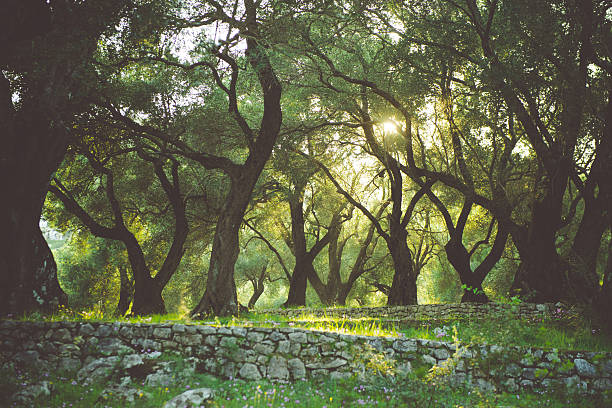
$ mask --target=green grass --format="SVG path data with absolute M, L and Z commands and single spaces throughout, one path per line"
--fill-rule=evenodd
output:
M 418 338 L 445 341 L 452 341 L 452 327 L 457 327 L 459 340 L 463 343 L 482 344 L 494 344 L 502 346 L 514 346 L 552 348 L 567 350 L 612 351 L 612 338 L 604 333 L 594 330 L 588 319 L 574 313 L 562 311 L 556 316 L 542 320 L 520 320 L 510 313 L 502 313 L 490 319 L 469 320 L 469 316 L 458 316 L 440 321 L 408 321 L 367 318 L 348 319 L 326 315 L 303 314 L 294 318 L 271 314 L 245 313 L 238 317 L 211 318 L 207 320 L 191 320 L 187 315 L 173 314 L 118 318 L 96 311 L 75 312 L 64 309 L 50 317 L 36 314 L 19 317 L 20 320 L 103 322 L 161 323 L 202 324 L 220 326 L 271 327 L 297 327 L 312 330 L 361 335 Z
M 515 346 L 549 348 L 565 350 L 612 351 L 612 339 L 607 335 L 600 333 L 595 333 L 587 326 L 571 327 L 561 326 L 552 322 L 536 322 L 532 323 L 511 319 L 502 319 L 493 321 L 451 322 L 443 326 L 431 327 L 430 326 L 401 328 L 399 331 L 407 337 L 422 338 L 446 341 L 450 341 L 452 337 L 452 325 L 457 328 L 459 340 L 464 343 L 481 344 L 494 344 L 504 346 Z
M 54 390 L 51 397 L 39 397 L 31 407 L 159 407 L 172 398 L 189 389 L 207 387 L 216 390 L 215 399 L 205 406 L 220 407 L 344 407 L 371 406 L 382 407 L 496 407 L 500 406 L 515 407 L 578 407 L 611 406 L 612 397 L 611 393 L 586 396 L 560 391 L 540 394 L 523 391 L 515 394 L 502 393 L 498 394 L 480 392 L 469 388 L 451 388 L 443 384 L 431 385 L 414 374 L 402 379 L 371 376 L 366 381 L 353 378 L 342 380 L 321 380 L 299 381 L 295 383 L 273 383 L 266 380 L 251 382 L 236 379 L 222 380 L 201 373 L 168 387 L 150 387 L 134 381 L 129 387 L 139 390 L 134 403 L 125 403 L 106 391 L 108 384 L 104 383 L 94 384 L 76 383 L 74 374 L 66 373 L 58 375 L 46 373 L 29 373 L 6 368 L 0 371 L 0 396 L 6 396 L 5 391 L 17 389 L 23 384 L 44 380 L 53 383 Z
M 209 387 L 215 389 L 217 393 L 211 407 L 303 407 L 379 406 L 384 407 L 408 406 L 423 407 L 577 407 L 612 406 L 612 392 L 589 396 L 580 396 L 560 390 L 547 394 L 520 392 L 516 394 L 483 393 L 473 389 L 450 387 L 439 383 L 435 387 L 426 380 L 427 371 L 415 366 L 413 372 L 406 378 L 371 376 L 365 382 L 355 378 L 339 381 L 299 381 L 295 383 L 246 382 L 239 380 L 221 380 L 201 373 L 169 387 L 148 387 L 141 382 L 130 385 L 143 394 L 133 403 L 118 401 L 108 394 L 108 384 L 76 384 L 76 373 L 30 373 L 16 370 L 9 365 L 0 370 L 0 401 L 25 385 L 46 379 L 54 384 L 54 390 L 51 397 L 41 397 L 33 406 L 42 407 L 120 407 L 126 406 L 143 407 L 161 406 L 168 400 L 190 388 Z M 352 319 L 304 314 L 296 318 L 289 318 L 272 314 L 247 313 L 239 317 L 217 318 L 201 321 L 193 321 L 184 315 L 172 314 L 117 319 L 96 311 L 76 312 L 65 309 L 49 317 L 37 315 L 22 316 L 20 320 L 107 322 L 207 324 L 221 326 L 298 327 L 312 330 L 374 336 L 400 336 L 447 341 L 452 341 L 453 328 L 457 328 L 457 337 L 462 343 L 531 346 L 549 348 L 600 351 L 612 351 L 612 339 L 608 336 L 595 332 L 587 319 L 568 313 L 543 320 L 521 321 L 510 314 L 502 314 L 486 320 L 472 320 L 463 315 L 441 321 L 408 321 L 366 318 Z

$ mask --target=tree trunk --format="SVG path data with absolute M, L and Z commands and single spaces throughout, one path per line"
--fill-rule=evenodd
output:
M 52 254 L 39 228 L 40 218 L 50 179 L 62 159 L 66 149 L 66 139 L 47 128 L 38 128 L 41 124 L 21 124 L 19 134 L 12 134 L 8 128 L 14 127 L 4 122 L 0 124 L 7 135 L 2 135 L 8 143 L 3 145 L 0 155 L 0 191 L 4 192 L 0 216 L 0 312 L 18 314 L 36 310 L 48 313 L 56 309 L 58 305 L 67 303 L 67 297 L 60 287 L 57 278 L 57 268 Z
M 150 270 L 146 264 L 145 258 L 141 248 L 133 234 L 125 228 L 122 240 L 126 247 L 134 279 L 134 291 L 132 309 L 132 315 L 165 314 L 166 310 L 162 295 L 163 286 L 159 285 L 151 276 Z
M 120 283 L 120 292 L 119 299 L 116 310 L 115 315 L 119 317 L 125 316 L 133 299 L 134 292 L 134 288 L 133 283 L 129 278 L 127 268 L 121 266 L 119 267 Z
M 612 239 L 608 246 L 608 256 L 603 278 L 603 284 L 596 298 L 595 305 L 595 310 L 596 314 L 605 326 L 606 331 L 610 334 L 612 334 L 612 313 L 609 312 L 612 311 Z
M 264 289 L 264 285 L 253 285 L 254 292 L 250 299 L 249 299 L 247 307 L 250 311 L 253 309 L 256 303 L 263 293 Z
M 445 246 L 445 250 L 447 258 L 459 275 L 462 285 L 466 285 L 460 302 L 470 302 L 487 303 L 489 300 L 482 288 L 482 283 L 484 279 L 476 276 L 472 270 L 470 260 L 470 256 L 467 250 L 457 237 L 452 237 Z
M 256 73 L 262 90 L 264 111 L 257 136 L 251 140 L 249 155 L 243 165 L 225 169 L 231 176 L 230 190 L 216 226 L 205 293 L 196 308 L 191 312 L 191 316 L 201 316 L 212 312 L 217 315 L 227 315 L 239 313 L 234 275 L 234 268 L 239 252 L 239 243 L 238 232 L 254 187 L 275 145 L 282 121 L 281 98 L 281 86 L 268 58 L 265 47 L 258 42 L 257 37 L 258 28 L 256 4 L 251 1 L 245 1 L 245 25 L 249 35 L 245 36 L 247 47 L 245 53 L 250 65 Z M 237 106 L 229 108 L 234 109 L 235 117 L 240 117 Z M 243 122 L 241 126 L 243 129 L 249 125 Z M 251 138 L 253 134 L 247 133 L 246 138 Z
M 583 187 L 584 207 L 584 212 L 573 242 L 572 248 L 569 255 L 570 273 L 570 280 L 577 300 L 583 303 L 591 303 L 599 294 L 600 287 L 596 267 L 598 254 L 601 248 L 601 239 L 605 230 L 612 227 L 612 98 L 612 92 L 609 92 L 607 105 L 602 115 L 605 119 L 605 124 L 598 144 L 596 148 L 596 156 L 587 179 Z
M 132 310 L 132 315 L 135 315 L 166 314 L 165 304 L 162 297 L 162 291 L 163 289 L 154 279 L 146 278 L 139 281 L 135 280 Z
M 396 232 L 397 227 L 390 224 L 390 236 L 388 246 L 394 265 L 394 275 L 392 285 L 388 297 L 387 305 L 409 305 L 417 303 L 417 296 L 416 277 L 412 268 L 413 263 L 411 253 L 406 242 L 407 234 L 405 230 Z
M 521 264 L 517 272 L 512 286 L 512 290 L 520 289 L 529 300 L 539 302 L 554 302 L 567 299 L 569 291 L 566 278 L 569 265 L 560 258 L 555 246 L 555 240 L 560 218 L 560 200 L 556 200 L 550 193 L 543 200 L 534 202 L 530 225 L 526 227 L 513 232 L 513 238 L 521 259 Z
M 340 223 L 333 223 L 329 228 L 330 240 L 328 247 L 328 275 L 326 287 L 326 299 L 321 299 L 322 302 L 327 305 L 333 305 L 335 302 L 338 296 L 342 282 L 341 278 L 342 256 L 345 242 L 339 242 L 340 234 L 342 227 Z
M 218 316 L 234 315 L 238 314 L 240 310 L 238 302 L 234 276 L 234 268 L 239 252 L 239 229 L 254 186 L 259 174 L 248 173 L 242 178 L 231 182 L 230 190 L 218 220 L 215 230 L 205 293 L 197 306 L 191 313 L 191 317 L 200 317 L 212 313 Z
M 416 275 L 414 269 L 414 264 L 410 250 L 407 244 L 407 238 L 408 234 L 406 229 L 407 223 L 411 215 L 413 209 L 417 202 L 424 193 L 423 189 L 413 196 L 403 217 L 402 216 L 403 183 L 401 174 L 396 161 L 388 159 L 387 163 L 389 171 L 391 188 L 392 208 L 391 214 L 388 218 L 389 226 L 389 234 L 385 239 L 394 264 L 394 275 L 387 303 L 389 305 L 402 305 L 417 304 L 417 296 Z
M 295 259 L 295 264 L 289 287 L 288 298 L 284 305 L 285 307 L 298 306 L 305 306 L 306 291 L 307 287 L 308 268 L 312 268 L 313 261 L 307 252 L 305 233 L 304 228 L 303 201 L 302 194 L 304 189 L 297 186 L 293 196 L 289 200 L 291 220 L 291 228 L 293 252 Z
M 284 307 L 305 306 L 305 301 L 307 285 L 307 269 L 310 265 L 312 269 L 312 262 L 307 256 L 301 257 L 296 256 L 296 265 L 295 265 L 290 283 L 287 301 L 283 305 Z
M 569 285 L 572 291 L 571 294 L 578 303 L 591 304 L 600 289 L 599 278 L 596 271 L 597 258 L 600 250 L 602 237 L 605 231 L 608 227 L 606 220 L 606 204 L 602 191 L 600 187 L 600 196 L 595 199 L 585 199 L 585 206 L 583 216 L 573 242 L 571 250 L 568 256 Z
M 249 300 L 247 307 L 249 310 L 253 309 L 258 299 L 260 298 L 264 291 L 264 284 L 266 276 L 266 272 L 268 264 L 267 263 L 263 266 L 259 276 L 257 279 L 251 278 L 251 282 L 253 286 L 253 294 Z

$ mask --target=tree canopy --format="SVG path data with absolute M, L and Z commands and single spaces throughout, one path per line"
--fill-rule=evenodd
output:
M 149 314 L 182 308 L 194 316 L 234 314 L 244 307 L 319 304 L 413 304 L 419 302 L 491 301 L 518 295 L 527 300 L 579 303 L 607 309 L 612 305 L 611 215 L 612 211 L 612 10 L 606 1 L 405 0 L 321 1 L 188 0 L 135 1 L 125 8 L 92 1 L 8 2 L 13 19 L 3 29 L 1 121 L 7 147 L 0 158 L 7 210 L 3 212 L 2 311 L 23 311 L 65 302 L 91 307 L 93 298 L 113 298 L 105 306 L 121 313 Z M 41 214 L 52 228 L 67 234 L 58 271 L 37 225 Z M 42 18 L 38 31 L 26 32 L 14 21 Z M 77 31 L 67 31 L 66 21 L 78 21 Z M 30 300 L 18 305 L 18 294 L 27 292 Z

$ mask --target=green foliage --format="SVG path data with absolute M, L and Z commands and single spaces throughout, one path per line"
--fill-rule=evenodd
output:
M 102 313 L 112 313 L 117 305 L 119 289 L 119 278 L 118 267 L 125 267 L 126 260 L 122 247 L 111 241 L 91 237 L 81 234 L 74 234 L 69 244 L 57 251 L 58 273 L 58 279 L 69 299 L 69 304 L 72 309 L 79 310 L 95 309 Z
M 559 162 L 569 162 L 576 176 L 559 195 L 562 209 L 555 224 L 564 226 L 549 234 L 561 257 L 569 257 L 586 210 L 583 187 L 602 144 L 609 72 L 598 66 L 610 58 L 604 45 L 610 20 L 603 6 L 593 6 L 588 35 L 578 35 L 583 23 L 573 4 L 526 1 L 474 2 L 483 17 L 494 7 L 488 28 L 479 33 L 472 15 L 454 3 L 436 0 L 407 5 L 398 2 L 300 3 L 268 1 L 259 11 L 257 39 L 266 45 L 266 52 L 282 85 L 283 126 L 271 159 L 256 186 L 247 217 L 277 251 L 273 252 L 247 226 L 239 234 L 243 245 L 235 268 L 238 300 L 245 305 L 253 293 L 253 278 L 266 265 L 265 290 L 256 307 L 274 307 L 283 304 L 295 260 L 288 201 L 298 195 L 304 199 L 305 238 L 308 249 L 329 230 L 331 217 L 340 211 L 345 199 L 304 153 L 324 163 L 350 195 L 371 211 L 391 196 L 401 210 L 429 171 L 437 182 L 430 189 L 456 223 L 466 198 L 478 198 L 470 209 L 461 240 L 469 252 L 473 270 L 485 261 L 502 218 L 514 231 L 530 231 L 534 204 L 545 195 L 552 177 L 536 140 L 541 139 L 545 150 L 571 152 Z M 256 135 L 266 123 L 261 121 L 264 107 L 257 76 L 243 51 L 243 25 L 230 23 L 237 13 L 221 1 L 218 9 L 206 2 L 196 5 L 183 1 L 135 2 L 124 10 L 115 2 L 76 3 L 72 15 L 57 14 L 64 23 L 48 35 L 10 48 L 5 71 L 17 107 L 37 99 L 36 84 L 58 91 L 52 103 L 44 102 L 67 118 L 60 125 L 71 129 L 73 144 L 56 175 L 94 220 L 109 228 L 115 221 L 105 192 L 105 177 L 92 169 L 84 155 L 89 154 L 104 163 L 115 177 L 115 191 L 128 228 L 138 238 L 153 276 L 163 263 L 175 230 L 164 192 L 149 165 L 134 150 L 154 151 L 179 163 L 180 179 L 191 230 L 180 267 L 163 292 L 168 310 L 183 313 L 194 307 L 203 292 L 215 223 L 229 190 L 229 171 L 202 158 L 219 157 L 242 165 L 253 143 L 243 131 L 247 124 Z M 461 284 L 444 251 L 452 229 L 428 196 L 415 205 L 415 213 L 406 223 L 407 240 L 415 264 L 419 303 L 458 302 L 463 290 L 478 290 Z M 78 234 L 58 253 L 60 279 L 74 308 L 109 310 L 117 303 L 117 267 L 127 265 L 122 249 Z M 391 285 L 394 272 L 388 249 L 374 242 L 362 267 L 364 273 L 354 282 L 346 304 L 383 305 L 387 297 L 378 288 Z M 518 303 L 518 297 L 507 298 L 520 258 L 511 241 L 503 249 L 502 259 L 489 271 L 481 287 L 491 300 Z M 339 281 L 345 283 L 372 221 L 354 208 L 342 226 Z M 590 279 L 604 283 L 610 228 L 602 230 L 594 265 L 574 258 L 570 264 Z M 65 233 L 83 228 L 52 196 L 46 201 L 44 215 L 52 227 Z M 331 293 L 337 277 L 331 271 L 327 247 L 312 261 L 322 282 Z M 327 299 L 309 285 L 307 304 L 321 305 L 338 299 Z M 388 164 L 395 160 L 404 182 L 393 194 L 388 190 L 396 178 Z M 55 83 L 52 68 L 66 66 L 71 84 Z M 522 333 L 520 327 L 509 326 L 526 341 L 545 337 L 535 329 Z M 380 216 L 381 231 L 389 231 L 391 206 Z M 584 83 L 584 97 L 574 97 L 575 82 Z M 482 33 L 490 36 L 491 54 L 483 49 Z M 233 82 L 229 60 L 234 60 L 240 80 Z M 529 115 L 539 139 L 520 118 Z M 577 66 L 576 55 L 587 55 L 584 67 Z M 83 50 L 94 50 L 95 65 Z M 223 44 L 224 33 L 238 36 Z M 216 21 L 222 10 L 233 15 Z M 571 345 L 560 333 L 555 341 Z

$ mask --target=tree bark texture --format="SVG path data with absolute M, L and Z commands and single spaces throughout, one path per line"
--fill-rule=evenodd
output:
M 285 307 L 298 306 L 306 306 L 306 292 L 307 286 L 308 268 L 313 268 L 312 264 L 313 260 L 307 250 L 305 233 L 303 207 L 303 189 L 296 185 L 296 190 L 293 195 L 289 200 L 291 223 L 292 251 L 295 258 L 295 264 L 291 278 L 289 288 L 288 298 L 284 305 Z
M 390 291 L 389 291 L 387 304 L 391 306 L 396 305 L 404 305 L 417 304 L 417 294 L 416 277 L 412 268 L 413 262 L 411 253 L 406 242 L 407 236 L 405 229 L 395 230 L 399 227 L 390 225 L 390 237 L 387 243 L 394 265 L 394 275 Z
M 0 189 L 7 194 L 2 198 L 2 209 L 0 217 L 0 233 L 2 237 L 0 244 L 0 310 L 5 313 L 21 313 L 36 310 L 51 312 L 59 305 L 67 303 L 67 297 L 61 289 L 57 279 L 57 268 L 52 254 L 40 230 L 39 225 L 42 209 L 50 179 L 65 154 L 67 138 L 62 131 L 55 130 L 47 123 L 15 115 L 10 121 L 3 117 L 0 125 L 4 134 L 4 141 L 0 156 Z
M 128 275 L 128 272 L 126 268 L 122 266 L 119 267 L 120 283 L 120 292 L 119 299 L 116 310 L 115 315 L 120 317 L 125 316 L 132 302 L 134 293 L 134 286 Z

